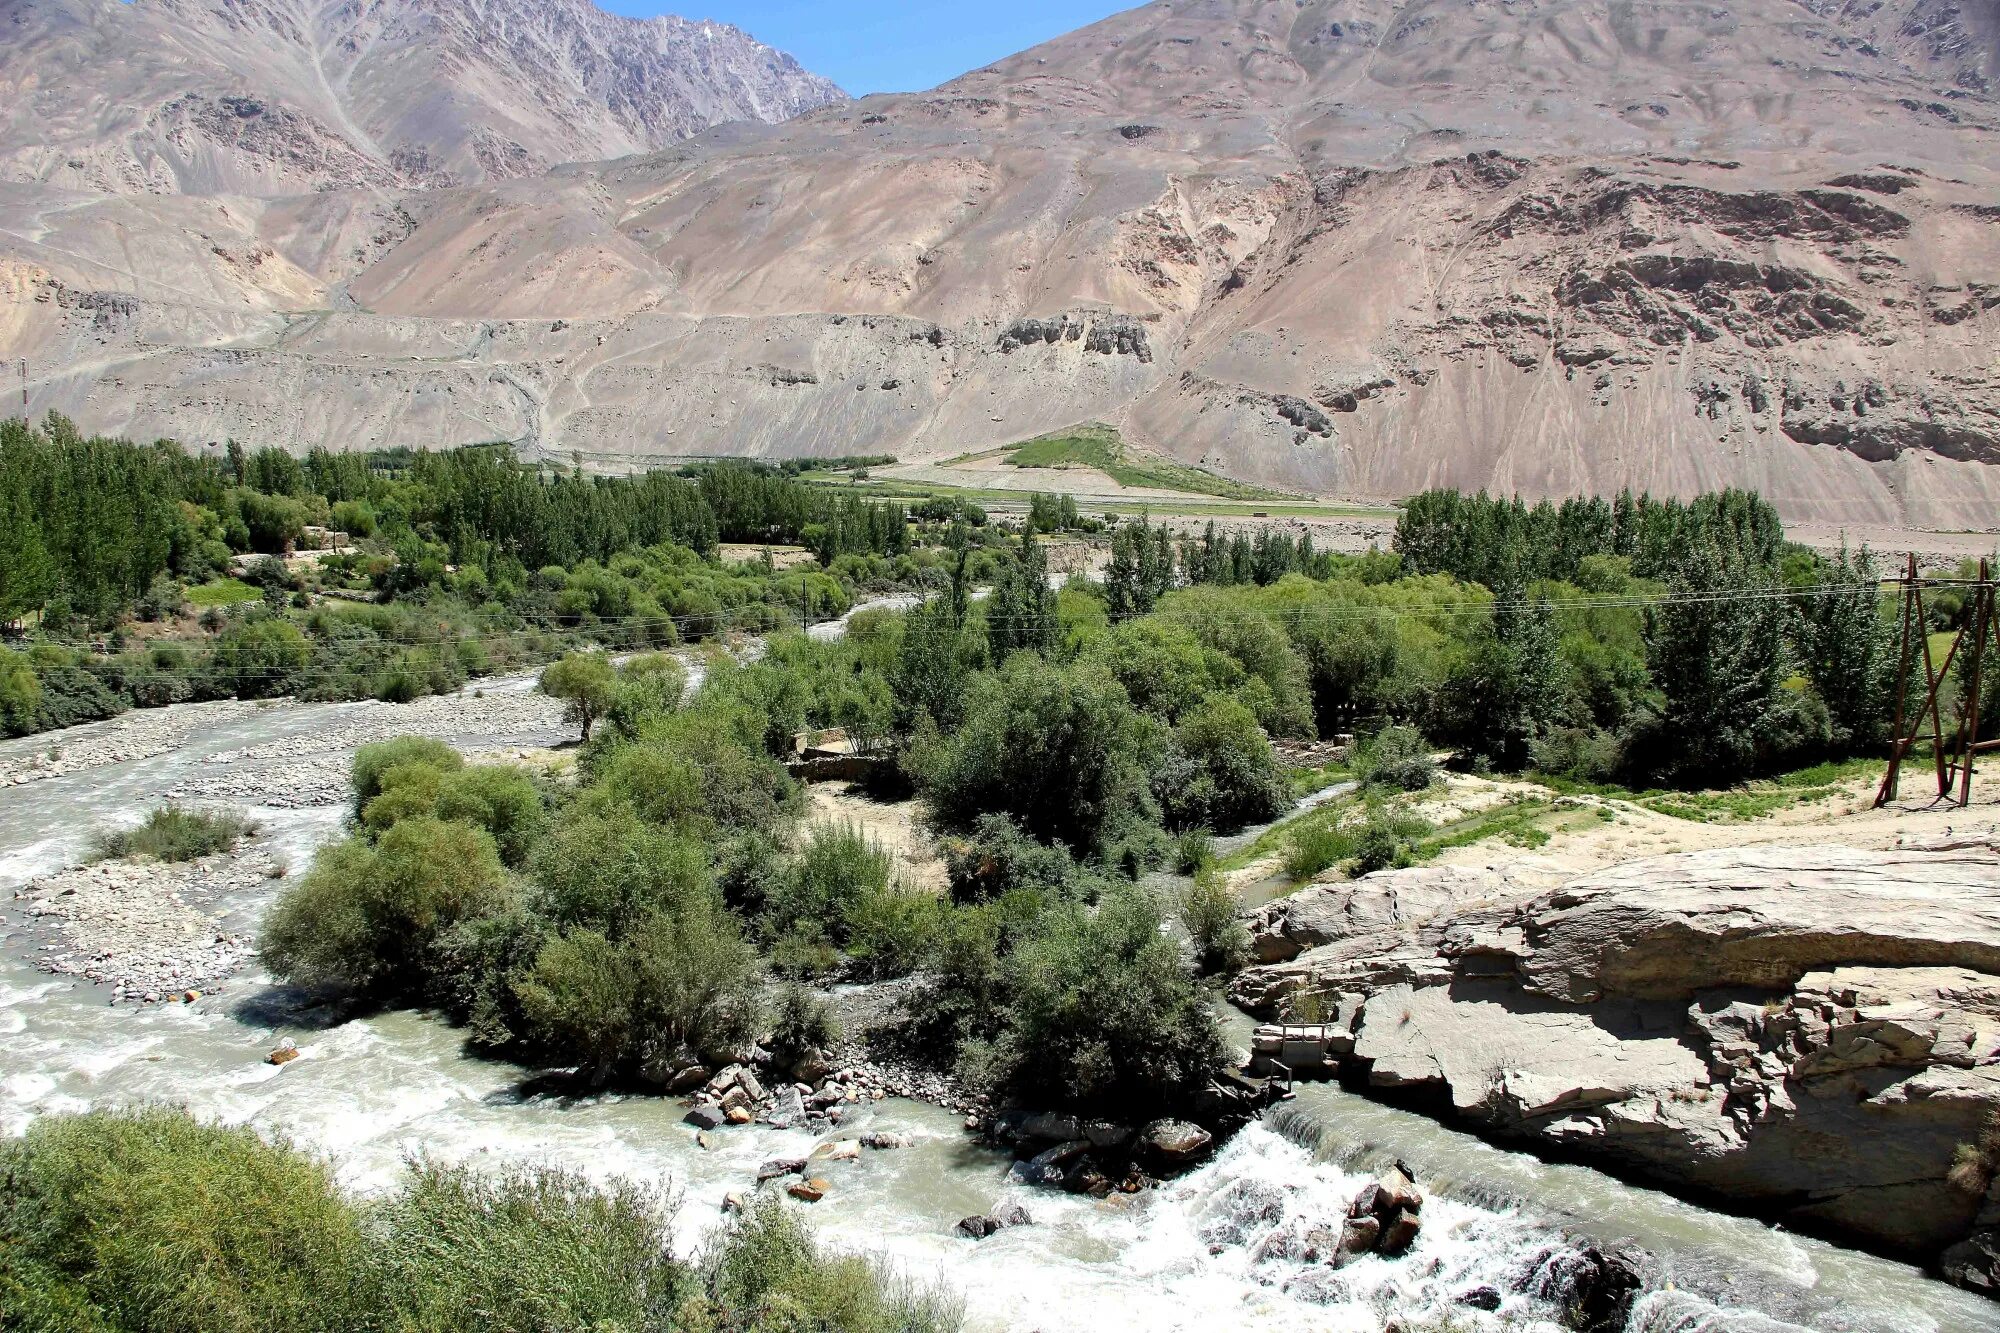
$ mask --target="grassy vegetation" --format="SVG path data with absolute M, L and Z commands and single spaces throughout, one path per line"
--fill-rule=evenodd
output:
M 1092 499 L 1086 507 L 1093 513 L 1128 515 L 1152 514 L 1211 518 L 1249 517 L 1263 515 L 1309 518 L 1392 518 L 1396 511 L 1392 506 L 1372 506 L 1280 498 L 1256 501 L 1215 499 L 1192 493 L 1187 500 Z M 807 484 L 832 489 L 864 491 L 873 499 L 911 504 L 934 498 L 962 499 L 996 511 L 1025 507 L 1032 490 L 1028 484 L 1015 488 L 996 486 L 979 487 L 898 477 L 851 481 L 827 474 L 808 474 L 798 479 Z
M 1007 464 L 1019 468 L 1052 468 L 1087 467 L 1101 471 L 1122 486 L 1171 490 L 1233 499 L 1286 499 L 1285 493 L 1238 482 L 1192 466 L 1157 458 L 1138 459 L 1127 455 L 1122 439 L 1113 427 L 1092 423 L 1028 440 L 1005 451 Z
M 1329 764 L 1320 767 L 1287 769 L 1287 774 L 1291 792 L 1295 798 L 1302 798 L 1339 782 L 1349 780 L 1353 775 L 1352 769 L 1342 764 Z
M 1236 870 L 1268 857 L 1279 856 L 1285 876 L 1299 883 L 1338 865 L 1348 865 L 1352 874 L 1389 865 L 1421 865 L 1448 851 L 1495 839 L 1524 849 L 1544 846 L 1553 835 L 1616 817 L 1606 809 L 1534 794 L 1525 794 L 1492 807 L 1434 825 L 1413 813 L 1414 799 L 1406 798 L 1371 802 L 1359 795 L 1329 803 L 1279 824 L 1221 862 L 1223 870 Z
M 254 825 L 235 813 L 194 811 L 170 804 L 153 810 L 144 823 L 132 829 L 101 830 L 91 839 L 94 859 L 136 858 L 141 857 L 167 862 L 183 862 L 229 850 L 243 837 L 254 831 Z
M 1656 789 L 1637 791 L 1608 784 L 1583 783 L 1537 774 L 1534 780 L 1564 794 L 1589 794 L 1625 801 L 1660 814 L 1694 822 L 1736 823 L 1762 819 L 1785 809 L 1830 797 L 1858 778 L 1879 774 L 1881 760 L 1860 758 L 1819 764 L 1767 779 L 1757 780 L 1722 789 L 1691 791 Z
M 296 1333 L 620 1330 L 630 1333 L 826 1329 L 857 1333 L 926 1333 L 959 1327 L 963 1311 L 950 1295 L 900 1279 L 871 1260 L 824 1249 L 801 1218 L 768 1198 L 750 1206 L 695 1259 L 673 1253 L 670 1198 L 634 1183 L 595 1184 L 578 1173 L 544 1166 L 483 1173 L 417 1159 L 398 1190 L 383 1199 L 356 1202 L 339 1192 L 325 1163 L 247 1128 L 204 1124 L 178 1110 L 150 1109 L 42 1117 L 0 1151 L 0 1327 L 31 1333 Z
M 187 588 L 185 595 L 186 602 L 198 610 L 226 607 L 261 600 L 263 593 L 257 588 L 235 577 L 222 577 Z

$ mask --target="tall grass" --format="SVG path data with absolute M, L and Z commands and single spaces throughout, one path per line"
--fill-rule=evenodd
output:
M 232 811 L 212 812 L 190 810 L 170 803 L 152 811 L 144 823 L 132 829 L 100 830 L 91 839 L 92 859 L 147 858 L 167 862 L 183 862 L 229 850 L 256 828 L 254 824 Z
M 1309 820 L 1293 830 L 1284 857 L 1283 866 L 1286 876 L 1295 881 L 1308 880 L 1347 859 L 1354 852 L 1354 834 L 1331 821 Z
M 418 1159 L 395 1194 L 368 1204 L 341 1195 L 325 1163 L 247 1128 L 206 1124 L 172 1108 L 41 1117 L 21 1138 L 0 1144 L 0 1328 L 28 1333 L 343 1333 L 388 1329 L 401 1333 L 519 1333 L 824 1330 L 846 1333 L 940 1333 L 960 1327 L 963 1308 L 942 1288 L 914 1283 L 870 1259 L 828 1251 L 795 1212 L 768 1198 L 754 1205 L 696 1259 L 677 1257 L 671 1247 L 671 1199 L 630 1183 L 594 1184 L 575 1172 L 522 1166 L 490 1174 Z

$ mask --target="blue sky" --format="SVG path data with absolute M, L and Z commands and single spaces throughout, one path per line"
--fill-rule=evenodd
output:
M 923 90 L 990 62 L 1132 6 L 1139 0 L 1007 0 L 1000 2 L 939 3 L 934 0 L 640 0 L 596 0 L 611 12 L 650 17 L 664 12 L 728 22 L 797 57 L 808 69 L 830 78 L 851 94 Z

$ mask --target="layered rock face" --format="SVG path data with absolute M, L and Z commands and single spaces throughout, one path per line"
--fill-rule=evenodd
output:
M 1957 1281 L 1993 1287 L 2000 1271 L 2000 846 L 1984 842 L 1882 851 L 1773 847 L 1696 852 L 1632 862 L 1537 893 L 1488 872 L 1429 869 L 1380 873 L 1351 884 L 1315 885 L 1262 911 L 1255 928 L 1261 963 L 1238 978 L 1235 998 L 1262 1015 L 1304 1011 L 1330 1020 L 1323 1042 L 1333 1063 L 1377 1088 L 1429 1090 L 1458 1117 L 1503 1136 L 1524 1138 L 1941 1265 Z
M 779 121 L 844 98 L 836 86 L 731 26 L 668 16 L 644 21 L 613 16 L 582 0 L 9 0 L 0 9 L 0 177 L 85 192 L 284 195 L 350 188 L 396 189 L 535 175 L 562 161 L 616 157 L 660 148 L 727 120 Z
M 1371 0 L 1161 0 L 924 92 L 831 105 L 776 127 L 728 125 L 656 154 L 514 181 L 451 148 L 450 189 L 339 188 L 254 203 L 0 190 L 0 356 L 28 356 L 34 411 L 58 407 L 98 430 L 339 447 L 513 440 L 525 453 L 615 468 L 695 455 L 953 454 L 1092 419 L 1117 423 L 1135 443 L 1258 483 L 1384 498 L 1443 483 L 1545 494 L 1756 486 L 1793 519 L 1987 528 L 2000 501 L 2000 105 L 1992 87 L 2000 46 L 1991 9 L 1897 0 L 1865 10 L 1759 0 L 1730 5 L 1542 0 L 1499 6 Z M 380 143 L 409 116 L 406 87 L 383 82 Z M 522 170 L 578 150 L 518 133 Z M 36 170 L 35 179 L 101 191 L 89 170 Z M 296 109 L 338 130 L 332 110 Z

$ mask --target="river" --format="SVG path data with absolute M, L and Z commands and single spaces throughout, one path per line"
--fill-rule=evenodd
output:
M 929 1106 L 890 1100 L 866 1109 L 842 1131 L 901 1130 L 917 1142 L 829 1169 L 833 1189 L 812 1216 L 835 1244 L 877 1252 L 916 1277 L 941 1277 L 964 1296 L 973 1329 L 1382 1329 L 1386 1320 L 1456 1315 L 1462 1328 L 1501 1326 L 1454 1301 L 1483 1284 L 1507 1291 L 1506 1328 L 1554 1329 L 1554 1307 L 1512 1288 L 1568 1236 L 1639 1245 L 1658 1260 L 1658 1281 L 1633 1314 L 1633 1333 L 1694 1333 L 1698 1330 L 2000 1330 L 2000 1306 L 1932 1281 L 1910 1268 L 1677 1201 L 1578 1166 L 1551 1166 L 1328 1086 L 1308 1086 L 1195 1172 L 1154 1192 L 1101 1203 L 1004 1184 L 1004 1157 L 968 1142 L 954 1117 Z M 363 1192 L 389 1187 L 407 1156 L 554 1162 L 662 1183 L 679 1196 L 678 1239 L 690 1246 L 718 1222 L 724 1192 L 751 1188 L 760 1161 L 807 1151 L 812 1136 L 760 1126 L 724 1130 L 717 1151 L 702 1150 L 670 1099 L 526 1095 L 520 1068 L 467 1057 L 451 1027 L 406 1011 L 325 1026 L 251 973 L 193 1004 L 113 1004 L 104 988 L 35 970 L 36 934 L 16 912 L 0 913 L 0 1132 L 17 1135 L 38 1114 L 138 1101 L 178 1102 L 203 1115 L 253 1124 L 330 1156 L 344 1185 Z M 340 786 L 354 743 L 401 729 L 429 730 L 473 751 L 546 744 L 569 733 L 553 707 L 518 678 L 484 681 L 453 699 L 386 704 L 188 704 L 0 745 L 0 774 L 56 750 L 78 769 L 0 789 L 0 894 L 80 858 L 92 827 L 136 820 L 166 796 L 234 793 L 295 867 L 341 830 Z M 1416 1250 L 1402 1259 L 1367 1258 L 1338 1271 L 1286 1255 L 1268 1234 L 1336 1220 L 1371 1174 L 1398 1157 L 1414 1166 L 1430 1196 Z M 978 1243 L 953 1236 L 953 1223 L 1005 1200 L 1023 1202 L 1035 1221 Z M 229 928 L 250 932 L 276 884 L 264 883 L 218 905 Z M 302 1056 L 281 1068 L 262 1059 L 282 1037 L 296 1041 Z M 1235 1036 L 1247 1037 L 1248 1019 L 1231 1014 Z

